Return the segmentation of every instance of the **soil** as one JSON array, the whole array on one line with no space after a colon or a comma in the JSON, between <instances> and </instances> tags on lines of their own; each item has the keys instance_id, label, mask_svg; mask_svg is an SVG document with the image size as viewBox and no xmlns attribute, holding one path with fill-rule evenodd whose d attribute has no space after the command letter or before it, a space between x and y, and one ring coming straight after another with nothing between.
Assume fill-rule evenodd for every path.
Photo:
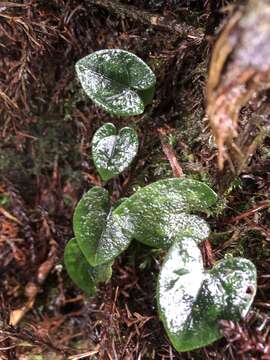
<instances>
[{"instance_id":1,"label":"soil","mask_svg":"<svg viewBox=\"0 0 270 360\"><path fill-rule=\"evenodd\" d=\"M236 8L244 6L242 1L180 0L128 0L124 1L50 0L14 1L0 3L0 138L0 360L81 359L157 359L270 359L270 290L270 223L269 204L270 182L270 138L266 128L254 121L254 108L262 119L269 121L268 90L264 87L240 110L239 131L242 144L244 140L243 134L255 135L244 144L243 148L255 138L260 140L241 166L233 157L220 172L217 160L217 149L206 115L207 100L206 91L210 59L215 41ZM223 320L220 325L224 338L205 348L180 355L171 346L157 315L155 292L157 276L163 256L161 252L136 243L117 259L110 282L100 286L96 296L88 298L72 283L63 266L63 253L66 243L72 236L72 217L74 208L84 191L101 183L91 158L91 140L95 131L108 120L120 128L132 123L139 133L140 147L137 157L129 169L105 185L112 195L113 201L133 193L138 188L159 179L183 175L206 182L220 194L220 204L207 220L212 230L211 238L201 246L207 267L227 254L246 257L254 262L258 271L258 290L253 306L246 319L238 323ZM142 116L123 119L110 116L95 106L83 92L74 72L74 63L85 55L103 48L120 48L133 52L147 62L157 76L157 86L154 100Z\"/></svg>"}]
</instances>

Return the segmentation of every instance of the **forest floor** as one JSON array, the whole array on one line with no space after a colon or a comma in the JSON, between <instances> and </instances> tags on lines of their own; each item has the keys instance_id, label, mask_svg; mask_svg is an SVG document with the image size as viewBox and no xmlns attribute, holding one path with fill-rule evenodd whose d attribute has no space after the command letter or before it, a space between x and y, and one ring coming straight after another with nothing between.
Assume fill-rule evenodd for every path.
<instances>
[{"instance_id":1,"label":"forest floor","mask_svg":"<svg viewBox=\"0 0 270 360\"><path fill-rule=\"evenodd\" d=\"M27 0L0 3L0 137L0 360L84 359L135 360L160 359L270 359L270 225L269 201L270 185L270 137L266 136L239 175L227 181L224 195L224 180L229 172L220 172L217 165L217 150L205 113L205 90L212 47L216 36L232 11L230 1L176 0L147 1L143 0L125 1L120 3L130 7L127 13L110 5L117 1L57 0ZM206 182L218 192L223 187L221 210L207 219L214 233L205 249L214 262L229 253L235 256L243 256L253 261L258 269L258 291L252 308L247 318L240 323L224 322L221 329L225 338L205 348L188 353L179 354L170 345L156 311L155 287L160 261L160 253L135 242L114 264L112 280L108 284L100 286L97 295L90 298L77 289L68 276L63 265L63 253L65 245L72 236L72 216L74 208L84 191L100 183L90 155L91 140L94 132L108 120L120 128L132 122L139 134L140 146L138 155L132 166L121 175L105 184L114 200L131 194L139 187L159 179L176 175L177 169L170 165L175 158L186 176ZM96 50L105 48L121 48L135 53L148 63L157 76L157 87L154 101L142 116L124 119L112 118L92 104L83 92L75 76L74 67L77 60ZM245 121L249 121L249 108L243 110ZM149 12L157 17L154 21Z\"/></svg>"}]
</instances>

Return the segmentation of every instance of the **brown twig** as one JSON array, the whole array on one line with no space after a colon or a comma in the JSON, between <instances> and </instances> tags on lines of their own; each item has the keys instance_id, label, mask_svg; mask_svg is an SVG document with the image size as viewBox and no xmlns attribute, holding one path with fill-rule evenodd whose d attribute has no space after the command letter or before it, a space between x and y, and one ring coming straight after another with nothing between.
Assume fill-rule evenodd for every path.
<instances>
[{"instance_id":1,"label":"brown twig","mask_svg":"<svg viewBox=\"0 0 270 360\"><path fill-rule=\"evenodd\" d=\"M161 128L159 129L158 130L160 139L163 151L165 154L169 162L172 169L173 175L176 177L181 177L185 176L183 171L177 159L175 152L172 147L166 140L166 130L165 130Z\"/></svg>"},{"instance_id":2,"label":"brown twig","mask_svg":"<svg viewBox=\"0 0 270 360\"><path fill-rule=\"evenodd\" d=\"M254 214L260 210L264 209L270 206L270 202L269 201L265 201L267 202L264 202L251 209L244 212L234 217L229 218L227 221L231 223L237 222L241 220Z\"/></svg>"},{"instance_id":3,"label":"brown twig","mask_svg":"<svg viewBox=\"0 0 270 360\"><path fill-rule=\"evenodd\" d=\"M95 350L89 351L85 353L82 353L77 355L73 355L68 358L70 360L77 360L91 357L99 353L99 346L97 346L97 348Z\"/></svg>"},{"instance_id":4,"label":"brown twig","mask_svg":"<svg viewBox=\"0 0 270 360\"><path fill-rule=\"evenodd\" d=\"M26 8L31 6L31 4L21 4L9 2L1 2L0 6L2 7L0 8L8 8L15 7Z\"/></svg>"},{"instance_id":5,"label":"brown twig","mask_svg":"<svg viewBox=\"0 0 270 360\"><path fill-rule=\"evenodd\" d=\"M0 207L0 213L1 213L7 218L10 220L14 221L15 222L20 225L22 225L22 223L19 219L10 213L2 207Z\"/></svg>"},{"instance_id":6,"label":"brown twig","mask_svg":"<svg viewBox=\"0 0 270 360\"><path fill-rule=\"evenodd\" d=\"M210 268L213 267L214 263L214 258L211 243L207 238L202 244L202 250L204 257L206 267Z\"/></svg>"},{"instance_id":7,"label":"brown twig","mask_svg":"<svg viewBox=\"0 0 270 360\"><path fill-rule=\"evenodd\" d=\"M183 37L187 37L193 39L202 39L203 33L198 29L184 22L179 23L174 19L168 18L149 12L136 8L135 6L122 4L117 1L107 0L90 0L90 3L104 8L114 14L123 18L127 17L145 24L179 34Z\"/></svg>"},{"instance_id":8,"label":"brown twig","mask_svg":"<svg viewBox=\"0 0 270 360\"><path fill-rule=\"evenodd\" d=\"M4 103L6 103L9 107L14 108L18 110L19 110L19 108L15 101L10 98L6 93L5 95L5 92L0 89L0 97Z\"/></svg>"}]
</instances>

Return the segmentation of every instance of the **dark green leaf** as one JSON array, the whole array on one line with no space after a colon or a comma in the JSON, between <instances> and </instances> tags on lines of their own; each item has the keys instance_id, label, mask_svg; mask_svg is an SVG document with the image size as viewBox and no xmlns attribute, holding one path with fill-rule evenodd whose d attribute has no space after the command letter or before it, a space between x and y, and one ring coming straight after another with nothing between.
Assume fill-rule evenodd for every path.
<instances>
[{"instance_id":1,"label":"dark green leaf","mask_svg":"<svg viewBox=\"0 0 270 360\"><path fill-rule=\"evenodd\" d=\"M148 245L159 248L168 248L175 239L176 236L185 235L192 235L199 243L207 237L209 233L209 228L206 222L194 215L185 214L185 212L201 211L205 211L217 201L217 195L206 185L196 180L172 178L153 183L141 189L124 202L113 211L114 218L128 236Z\"/></svg>"},{"instance_id":2,"label":"dark green leaf","mask_svg":"<svg viewBox=\"0 0 270 360\"><path fill-rule=\"evenodd\" d=\"M110 211L110 203L108 191L100 187L93 187L86 193L83 196L77 205L73 217L73 226L76 239L84 255L89 263L94 266L97 265L95 259L99 240L106 225L108 215Z\"/></svg>"},{"instance_id":3,"label":"dark green leaf","mask_svg":"<svg viewBox=\"0 0 270 360\"><path fill-rule=\"evenodd\" d=\"M138 148L138 139L136 131L131 128L127 127L121 129L118 135L115 127L112 123L107 123L98 129L93 138L92 143L92 153L94 162L98 172L104 181L106 181L122 172L122 171L128 167L136 155Z\"/></svg>"},{"instance_id":4,"label":"dark green leaf","mask_svg":"<svg viewBox=\"0 0 270 360\"><path fill-rule=\"evenodd\" d=\"M168 335L175 349L180 352L189 351L209 344L221 337L218 324L219 320L238 320L246 315L251 305L256 292L256 268L249 260L241 258L229 258L219 262L211 271L203 271L203 263L200 251L193 240L187 237L179 242L175 242L170 249L163 263L158 282L157 294L159 313Z\"/></svg>"},{"instance_id":5,"label":"dark green leaf","mask_svg":"<svg viewBox=\"0 0 270 360\"><path fill-rule=\"evenodd\" d=\"M76 69L78 76L83 88L89 97L98 105L108 112L120 116L126 116L142 114L144 110L144 106L152 100L154 92L154 88L156 80L153 72L142 60L135 55L126 51L118 49L108 49L95 52L79 60L76 65Z\"/></svg>"},{"instance_id":6,"label":"dark green leaf","mask_svg":"<svg viewBox=\"0 0 270 360\"><path fill-rule=\"evenodd\" d=\"M107 265L103 265L92 267L87 261L80 249L77 243L75 237L68 242L65 248L64 256L64 260L65 266L69 275L76 285L91 296L96 292L96 284L100 282L104 282L108 281L111 277L112 271L111 264Z\"/></svg>"},{"instance_id":7,"label":"dark green leaf","mask_svg":"<svg viewBox=\"0 0 270 360\"><path fill-rule=\"evenodd\" d=\"M126 236L123 233L117 222L112 221L110 209L110 203L108 191L100 187L92 187L82 198L79 202L75 210L73 218L73 226L76 239L81 250L89 263L93 266L95 266L113 261L115 257L121 253L130 243L130 239Z\"/></svg>"}]
</instances>

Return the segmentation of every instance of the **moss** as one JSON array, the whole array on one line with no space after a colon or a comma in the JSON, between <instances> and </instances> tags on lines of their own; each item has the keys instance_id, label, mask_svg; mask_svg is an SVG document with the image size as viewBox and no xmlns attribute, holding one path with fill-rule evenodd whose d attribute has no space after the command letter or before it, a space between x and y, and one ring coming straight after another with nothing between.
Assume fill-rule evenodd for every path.
<instances>
[{"instance_id":1,"label":"moss","mask_svg":"<svg viewBox=\"0 0 270 360\"><path fill-rule=\"evenodd\" d=\"M6 193L2 194L0 192L0 206L2 206L8 208L11 206L11 200L9 194L4 194Z\"/></svg>"}]
</instances>

